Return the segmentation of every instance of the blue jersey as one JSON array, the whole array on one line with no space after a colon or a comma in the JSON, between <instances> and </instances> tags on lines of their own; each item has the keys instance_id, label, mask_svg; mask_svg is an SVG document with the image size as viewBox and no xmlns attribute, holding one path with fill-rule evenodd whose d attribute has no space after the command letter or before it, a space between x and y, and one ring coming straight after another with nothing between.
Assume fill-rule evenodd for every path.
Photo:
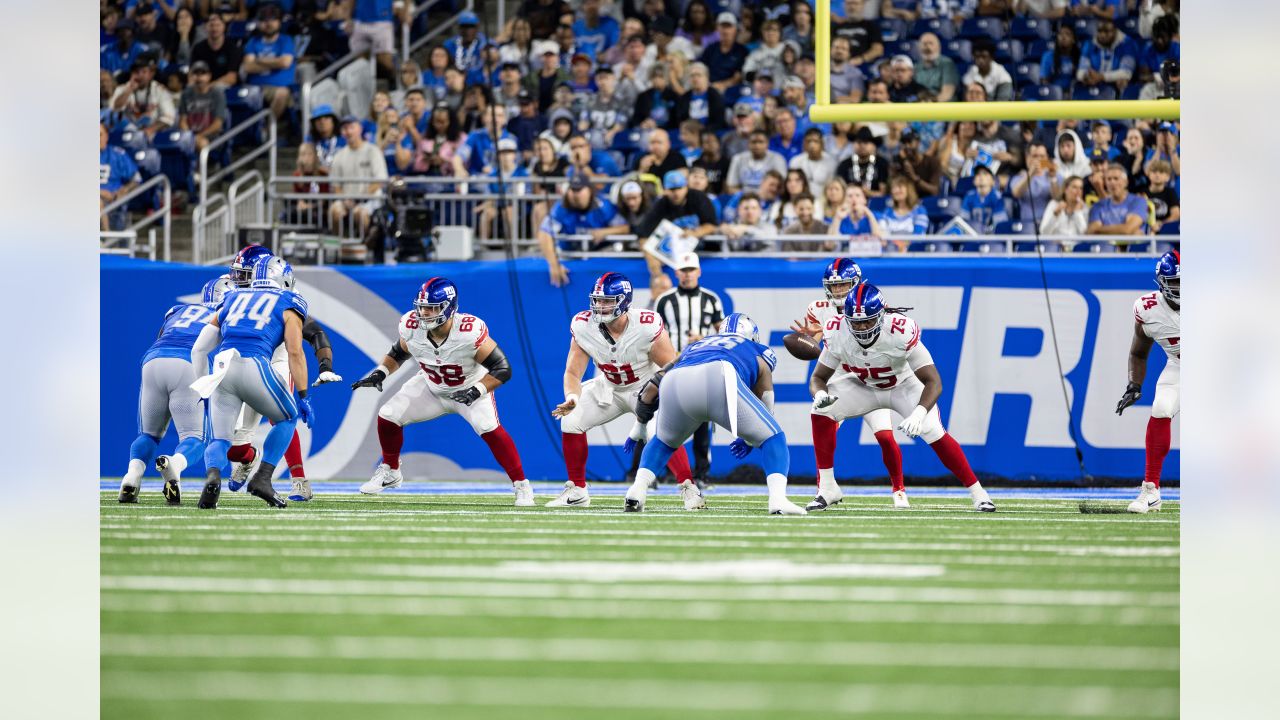
<instances>
[{"instance_id":1,"label":"blue jersey","mask_svg":"<svg viewBox=\"0 0 1280 720\"><path fill-rule=\"evenodd\" d=\"M741 380L750 388L754 387L759 375L759 369L757 358L763 357L771 371L776 367L777 358L771 349L741 336L732 334L722 334L705 338L686 347L677 360L673 368L699 365L723 360L732 364Z\"/></svg>"},{"instance_id":2,"label":"blue jersey","mask_svg":"<svg viewBox=\"0 0 1280 720\"><path fill-rule=\"evenodd\" d=\"M244 289L226 293L217 315L222 332L222 343L218 350L236 348L242 356L256 356L270 359L276 348L284 341L285 311L294 310L305 320L307 311L307 304L301 296L291 291L271 289Z\"/></svg>"},{"instance_id":3,"label":"blue jersey","mask_svg":"<svg viewBox=\"0 0 1280 720\"><path fill-rule=\"evenodd\" d=\"M212 319L216 311L201 304L177 304L167 312L159 334L141 360L144 365L152 359L161 358L175 358L190 361L191 350L196 340L206 324Z\"/></svg>"}]
</instances>

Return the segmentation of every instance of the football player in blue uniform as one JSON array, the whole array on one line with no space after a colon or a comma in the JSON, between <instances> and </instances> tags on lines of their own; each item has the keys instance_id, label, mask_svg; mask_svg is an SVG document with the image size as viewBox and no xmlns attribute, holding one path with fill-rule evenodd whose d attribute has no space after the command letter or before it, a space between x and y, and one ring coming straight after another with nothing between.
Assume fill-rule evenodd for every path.
<instances>
[{"instance_id":1,"label":"football player in blue uniform","mask_svg":"<svg viewBox=\"0 0 1280 720\"><path fill-rule=\"evenodd\" d=\"M222 306L201 333L192 351L192 365L204 369L208 352L217 346L212 372L197 379L191 386L209 401L211 435L205 454L207 480L198 505L202 509L216 509L228 447L243 403L275 423L264 443L261 462L248 483L248 491L274 507L283 508L288 504L273 491L271 477L293 435L299 418L310 426L314 415L307 397L307 366L302 350L302 326L307 313L306 301L285 287L292 286L292 268L281 258L273 256L257 260L249 289L235 289L224 296ZM288 389L288 381L271 366L272 355L282 343L287 351L289 375L297 385L297 399Z\"/></svg>"},{"instance_id":2,"label":"football player in blue uniform","mask_svg":"<svg viewBox=\"0 0 1280 720\"><path fill-rule=\"evenodd\" d=\"M656 418L657 428L654 440L646 445L633 485L627 490L624 511L635 512L643 510L647 488L675 452L699 426L711 420L737 437L729 447L734 457L743 458L755 447L761 447L769 494L768 507L769 514L803 515L807 512L786 497L789 454L784 433L772 414L773 398L772 372L778 360L770 349L759 343L759 328L743 313L732 313L721 322L717 334L690 344L670 367L654 375L640 391L636 414L641 423Z\"/></svg>"},{"instance_id":3,"label":"football player in blue uniform","mask_svg":"<svg viewBox=\"0 0 1280 720\"><path fill-rule=\"evenodd\" d=\"M230 288L229 276L224 275L205 284L200 303L176 305L169 309L156 339L142 358L142 375L138 414L139 434L130 447L128 470L122 481L119 497L119 503L137 503L141 484L141 476L154 457L160 440L172 418L179 437L179 443L173 455L156 458L156 466L164 480L163 494L169 505L180 505L180 473L188 464L196 461L204 451L203 423L204 415L197 393L188 386L196 376L192 366L192 348L204 327L213 317L224 293Z\"/></svg>"}]
</instances>

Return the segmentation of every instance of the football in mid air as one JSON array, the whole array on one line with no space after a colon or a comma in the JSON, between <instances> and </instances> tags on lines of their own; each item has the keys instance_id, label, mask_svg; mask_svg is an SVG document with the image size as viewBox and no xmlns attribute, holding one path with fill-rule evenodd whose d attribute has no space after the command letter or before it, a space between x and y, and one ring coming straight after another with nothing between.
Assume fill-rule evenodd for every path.
<instances>
[{"instance_id":1,"label":"football in mid air","mask_svg":"<svg viewBox=\"0 0 1280 720\"><path fill-rule=\"evenodd\" d=\"M807 334L797 332L793 332L783 337L783 343L790 354L795 358L806 361L816 360L821 353L822 348L820 343Z\"/></svg>"}]
</instances>

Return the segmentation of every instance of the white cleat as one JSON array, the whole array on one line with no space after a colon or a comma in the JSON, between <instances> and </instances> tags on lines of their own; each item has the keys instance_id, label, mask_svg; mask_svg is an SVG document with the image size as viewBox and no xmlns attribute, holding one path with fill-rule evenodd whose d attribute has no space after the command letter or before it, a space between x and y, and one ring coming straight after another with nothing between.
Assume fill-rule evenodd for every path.
<instances>
[{"instance_id":1,"label":"white cleat","mask_svg":"<svg viewBox=\"0 0 1280 720\"><path fill-rule=\"evenodd\" d=\"M403 481L400 469L392 469L385 462L378 466L370 480L363 484L360 488L360 493L371 495L380 493L384 490L399 487Z\"/></svg>"},{"instance_id":2,"label":"white cleat","mask_svg":"<svg viewBox=\"0 0 1280 720\"><path fill-rule=\"evenodd\" d=\"M679 492L684 504L684 508L689 511L706 509L706 505L705 500L700 490L692 480L685 480L679 484Z\"/></svg>"},{"instance_id":3,"label":"white cleat","mask_svg":"<svg viewBox=\"0 0 1280 720\"><path fill-rule=\"evenodd\" d=\"M512 483L512 487L515 497L514 505L517 507L531 507L535 506L534 493L530 482L526 479Z\"/></svg>"},{"instance_id":4,"label":"white cleat","mask_svg":"<svg viewBox=\"0 0 1280 720\"><path fill-rule=\"evenodd\" d=\"M304 478L299 478L291 480L291 491L287 499L294 502L306 502L311 500L313 496L311 487L308 479Z\"/></svg>"},{"instance_id":5,"label":"white cleat","mask_svg":"<svg viewBox=\"0 0 1280 720\"><path fill-rule=\"evenodd\" d=\"M647 486L642 485L638 487L634 482L626 493L624 503L624 512L642 512L646 501L647 493Z\"/></svg>"},{"instance_id":6,"label":"white cleat","mask_svg":"<svg viewBox=\"0 0 1280 720\"><path fill-rule=\"evenodd\" d=\"M233 472L227 484L228 490L234 492L240 491L247 483L252 474L253 467L253 463L233 463Z\"/></svg>"},{"instance_id":7,"label":"white cleat","mask_svg":"<svg viewBox=\"0 0 1280 720\"><path fill-rule=\"evenodd\" d=\"M573 508L590 507L591 501L588 490L585 486L581 487L576 486L572 481L566 481L563 491L554 499L546 503L544 507L553 508Z\"/></svg>"},{"instance_id":8,"label":"white cleat","mask_svg":"<svg viewBox=\"0 0 1280 720\"><path fill-rule=\"evenodd\" d=\"M768 511L770 515L807 515L806 509L795 504L783 495L779 497L770 497L768 504Z\"/></svg>"},{"instance_id":9,"label":"white cleat","mask_svg":"<svg viewBox=\"0 0 1280 720\"><path fill-rule=\"evenodd\" d=\"M910 503L904 490L899 490L892 493L893 498L893 502L895 509L910 509Z\"/></svg>"},{"instance_id":10,"label":"white cleat","mask_svg":"<svg viewBox=\"0 0 1280 720\"><path fill-rule=\"evenodd\" d=\"M1135 500L1128 505L1127 512L1142 514L1150 512L1159 512L1162 504L1159 487L1150 482L1143 482L1141 488L1139 495Z\"/></svg>"},{"instance_id":11,"label":"white cleat","mask_svg":"<svg viewBox=\"0 0 1280 720\"><path fill-rule=\"evenodd\" d=\"M843 492L835 482L828 483L820 483L818 492L813 499L806 505L805 509L810 512L822 511L840 503L843 498Z\"/></svg>"},{"instance_id":12,"label":"white cleat","mask_svg":"<svg viewBox=\"0 0 1280 720\"><path fill-rule=\"evenodd\" d=\"M983 487L978 483L969 487L975 510L982 512L996 512L996 507Z\"/></svg>"}]
</instances>

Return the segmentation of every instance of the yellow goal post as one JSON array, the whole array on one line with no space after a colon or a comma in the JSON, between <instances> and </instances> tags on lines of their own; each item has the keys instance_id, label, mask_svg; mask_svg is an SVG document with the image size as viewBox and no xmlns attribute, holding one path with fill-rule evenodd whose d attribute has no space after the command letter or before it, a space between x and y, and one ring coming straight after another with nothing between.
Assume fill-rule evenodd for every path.
<instances>
[{"instance_id":1,"label":"yellow goal post","mask_svg":"<svg viewBox=\"0 0 1280 720\"><path fill-rule=\"evenodd\" d=\"M815 39L815 103L809 107L809 119L815 123L852 122L980 121L987 120L1008 121L1078 119L1148 119L1177 120L1180 116L1180 100L1172 99L1146 100L1098 100L1020 101L923 103L831 103L830 91L831 0L816 0Z\"/></svg>"}]
</instances>

